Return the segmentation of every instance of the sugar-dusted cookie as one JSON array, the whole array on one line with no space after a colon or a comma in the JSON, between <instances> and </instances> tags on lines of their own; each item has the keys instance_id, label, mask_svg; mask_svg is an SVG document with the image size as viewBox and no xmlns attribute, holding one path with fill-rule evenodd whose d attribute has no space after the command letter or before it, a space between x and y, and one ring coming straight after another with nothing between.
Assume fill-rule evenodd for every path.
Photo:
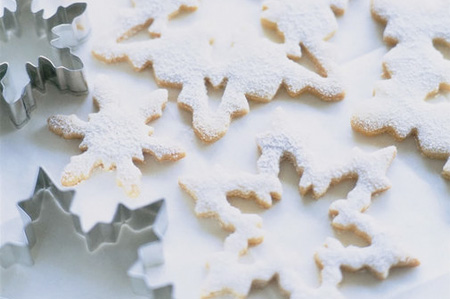
<instances>
[{"instance_id":1,"label":"sugar-dusted cookie","mask_svg":"<svg viewBox=\"0 0 450 299\"><path fill-rule=\"evenodd\" d=\"M162 31L165 29L169 18L177 14L181 10L186 10L191 11L197 9L198 0L131 0L133 5L132 8L123 9L116 32L118 41L126 39L148 26L148 32L153 36L160 36Z\"/></svg>"},{"instance_id":2,"label":"sugar-dusted cookie","mask_svg":"<svg viewBox=\"0 0 450 299\"><path fill-rule=\"evenodd\" d=\"M315 144L318 138L311 138L310 129L296 126L282 110L277 110L277 118L272 130L259 136L257 141L261 151L261 156L258 161L258 174L227 174L223 171L218 171L199 177L180 179L180 185L192 196L196 199L196 210L201 209L204 213L216 216L223 223L233 220L235 230L225 241L224 250L213 255L208 262L209 271L204 285L203 298L209 298L224 294L231 294L238 298L246 298L253 283L267 282L277 275L280 288L294 298L341 298L338 286L342 280L342 269L354 271L365 268L371 270L378 278L385 279L392 267L407 266L416 266L420 263L400 248L388 228L384 228L377 220L363 212L370 206L372 196L389 188L390 184L386 172L396 154L396 148L392 146L368 154L356 148L342 153L339 146L333 147L334 151L318 151ZM260 249L248 258L241 260L243 251L249 254L254 250L248 250L248 244L252 244L253 232L262 235L264 231L260 226L260 221L247 221L252 215L242 214L237 210L230 216L233 209L226 199L226 195L241 195L232 191L238 188L245 194L252 194L263 206L270 207L271 198L277 198L282 191L277 189L277 184L280 161L284 158L290 159L301 176L300 191L303 195L311 189L316 197L323 195L330 185L347 178L356 178L356 186L348 193L347 198L334 201L330 206L329 213L333 217L332 224L334 228L355 233L365 239L370 244L364 247L345 246L336 238L327 238L325 246L317 250L315 259L321 270L321 282L319 287L308 286L301 277L296 264L296 255L270 240L259 245ZM233 246L229 246L231 237L236 240ZM260 178L256 183L247 178ZM295 237L295 228L291 228L292 236Z\"/></svg>"},{"instance_id":3,"label":"sugar-dusted cookie","mask_svg":"<svg viewBox=\"0 0 450 299\"><path fill-rule=\"evenodd\" d=\"M325 40L330 38L338 28L335 15L340 15L344 13L348 0L268 0L263 3L262 23L267 27L276 29L279 34L283 37L286 51L291 58L298 58L302 57L301 48L302 45L312 57L322 75L326 76L328 73L337 71L333 59L333 53L329 50Z\"/></svg>"},{"instance_id":4,"label":"sugar-dusted cookie","mask_svg":"<svg viewBox=\"0 0 450 299\"><path fill-rule=\"evenodd\" d=\"M257 38L246 41L242 40L235 42L229 49L230 53L224 60L213 64L211 56L212 49L211 42L213 37L205 32L183 30L168 32L159 39L122 44L118 43L99 46L93 52L96 57L107 62L115 62L125 60L129 60L136 70L141 70L152 64L158 83L167 86L183 87L177 101L182 108L192 111L193 115L193 126L197 135L205 142L214 142L220 138L226 133L232 117L246 114L249 110L247 98L266 102L272 100L281 85L285 86L289 93L294 96L306 91L315 93L325 100L332 101L341 99L344 93L339 79L335 76L323 77L288 59L284 50L284 46L273 43L265 39ZM210 110L205 79L209 79L213 85L219 86L226 81L224 93L220 104L216 111Z\"/></svg>"},{"instance_id":5,"label":"sugar-dusted cookie","mask_svg":"<svg viewBox=\"0 0 450 299\"><path fill-rule=\"evenodd\" d=\"M221 138L227 131L232 118L247 114L249 110L248 99L267 102L273 99L280 86L285 86L291 96L296 96L306 91L317 95L327 101L336 101L343 98L344 92L336 67L332 61L332 53L328 50L324 39L336 29L335 19L330 9L331 4L327 1L321 1L315 4L308 0L308 5L315 8L306 12L301 10L302 6L296 7L296 11L301 17L314 18L314 22L297 22L293 24L296 28L285 42L291 46L281 45L259 36L232 37L228 43L213 43L219 38L196 25L180 30L167 30L160 38L146 41L123 43L115 42L107 43L103 42L93 49L94 56L108 63L129 60L136 70L141 70L151 65L154 70L156 79L159 84L182 88L178 100L179 106L193 112L193 125L195 133L205 142L214 142ZM306 47L319 68L319 74L312 71L288 58L293 44L299 57L300 43ZM209 107L206 80L216 87L224 87L224 93L218 108L214 110ZM222 52L228 53L219 59L212 59L213 44ZM308 34L301 36L294 36L303 30ZM284 23L280 23L281 28L285 28ZM278 17L284 21L284 17Z\"/></svg>"},{"instance_id":6,"label":"sugar-dusted cookie","mask_svg":"<svg viewBox=\"0 0 450 299\"><path fill-rule=\"evenodd\" d=\"M281 197L281 185L279 181L276 177L264 175L265 174L254 175L246 173L236 173L230 174L220 168L216 167L212 176L209 174L201 178L193 177L184 177L179 179L179 184L196 202L195 212L198 217L214 217L218 219L224 229L233 232L225 241L225 247L227 251L234 252L239 255L245 252L249 245L256 245L263 241L262 219L257 215L242 214L238 209L230 205L226 196L235 196L247 199L253 199L263 207L268 208L272 205L272 199L276 200Z\"/></svg>"},{"instance_id":7,"label":"sugar-dusted cookie","mask_svg":"<svg viewBox=\"0 0 450 299\"><path fill-rule=\"evenodd\" d=\"M118 184L124 187L128 195L134 197L139 195L139 190L141 171L133 164L133 160L144 161L144 153L150 153L159 160L177 160L184 157L185 153L178 146L167 143L151 135L154 130L145 124L161 116L162 110L166 104L168 95L166 90L157 90L148 96L149 100L136 107L130 102L122 103L119 99L115 88L106 76L99 76L95 82L94 100L99 108L99 113L90 114L87 122L80 120L76 115L58 115L48 118L48 126L51 131L67 139L79 138L83 140L79 147L85 152L80 155L72 157L70 163L65 167L62 179L63 186L72 186L77 184L81 181L89 178L93 169L99 167L106 171L116 169Z\"/></svg>"},{"instance_id":8,"label":"sugar-dusted cookie","mask_svg":"<svg viewBox=\"0 0 450 299\"><path fill-rule=\"evenodd\" d=\"M444 101L433 103L432 97L441 89L450 89L450 62L433 46L433 41L450 45L450 2L446 0L416 1L401 0L374 0L372 6L372 13L377 20L388 23L383 36L388 43L396 45L385 55L383 62L385 80L381 81L375 86L373 98L362 102L355 112L352 119L352 127L357 131L367 135L374 135L387 132L401 140L410 135L414 135L423 154L429 157L447 160L442 173L445 178L450 179L450 101Z\"/></svg>"}]
</instances>

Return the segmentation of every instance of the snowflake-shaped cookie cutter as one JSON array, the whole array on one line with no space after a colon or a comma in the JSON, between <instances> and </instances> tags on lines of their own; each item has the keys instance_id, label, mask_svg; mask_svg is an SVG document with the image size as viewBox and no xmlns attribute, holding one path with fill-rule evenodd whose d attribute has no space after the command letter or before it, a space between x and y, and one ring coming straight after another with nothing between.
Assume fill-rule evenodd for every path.
<instances>
[{"instance_id":1,"label":"snowflake-shaped cookie cutter","mask_svg":"<svg viewBox=\"0 0 450 299\"><path fill-rule=\"evenodd\" d=\"M8 112L11 120L17 128L21 128L30 119L30 115L37 105L32 93L33 88L42 92L46 91L46 82L50 82L62 92L68 92L78 95L87 94L88 88L83 71L84 66L82 60L71 52L71 48L75 47L88 37L90 30L86 12L87 3L75 3L65 7L60 6L50 18L44 18L44 10L32 12L31 7L32 0L5 0L5 6L3 10L3 16L0 12L0 43L7 45L12 35L20 38L22 26L21 21L30 18L34 21L34 28L39 38L47 37L49 45L59 58L61 65L57 66L49 57L39 56L37 65L27 62L25 66L29 81L22 88L18 97L13 94L11 81L15 79L15 74L8 71L9 64L0 57L0 100L4 109ZM16 2L16 10L11 9Z\"/></svg>"},{"instance_id":2,"label":"snowflake-shaped cookie cutter","mask_svg":"<svg viewBox=\"0 0 450 299\"><path fill-rule=\"evenodd\" d=\"M165 200L161 199L135 209L130 209L122 204L118 205L110 223L97 222L89 231L83 231L80 216L72 213L70 208L75 197L75 190L62 190L57 187L44 169L40 167L33 192L29 198L21 201L17 204L23 223L24 239L20 242L6 242L0 246L0 266L7 268L15 264L32 265L33 261L31 250L36 242L36 236L34 232L33 224L39 217L45 201L54 200L63 211L70 214L76 231L85 238L88 250L93 251L105 243L115 243L118 239L122 226L127 225L134 231L149 229L149 241L138 248L138 259L128 272L133 289L136 293L147 294L154 292L158 294L171 294L172 287L169 283L163 286L155 285L150 285L144 281L144 278L136 274L140 267L144 269L160 265L164 262L162 239L168 225L168 220Z\"/></svg>"}]
</instances>

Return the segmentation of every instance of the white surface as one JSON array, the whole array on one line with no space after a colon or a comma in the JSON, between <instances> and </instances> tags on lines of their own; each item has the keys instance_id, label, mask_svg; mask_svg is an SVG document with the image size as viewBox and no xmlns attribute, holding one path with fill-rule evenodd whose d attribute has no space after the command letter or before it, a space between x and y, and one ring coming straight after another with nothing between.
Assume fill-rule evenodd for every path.
<instances>
[{"instance_id":1,"label":"white surface","mask_svg":"<svg viewBox=\"0 0 450 299\"><path fill-rule=\"evenodd\" d=\"M143 174L141 197L129 199L122 189L115 185L114 173L95 172L92 178L77 186L72 211L80 216L84 230L88 230L98 221L110 221L117 204L121 202L130 207L138 207L162 197L168 199L169 229L164 239L165 255L164 276L175 283L175 298L197 298L206 273L205 262L210 254L221 249L226 234L213 219L196 219L193 212L194 202L178 187L177 178L182 175L208 171L214 163L230 169L255 173L258 153L255 141L256 134L269 129L272 111L279 106L298 118L298 126L323 126L328 131L316 138L335 138L349 146L355 145L370 151L392 144L398 146L398 154L388 172L393 187L377 197L367 212L391 227L401 243L423 262L418 268L393 270L386 281L379 281L369 273L346 273L341 289L348 298L422 298L424 293L433 298L444 298L450 295L448 280L450 265L450 184L439 175L445 161L426 159L420 155L412 138L398 144L389 136L370 138L352 132L349 120L354 104L371 96L374 82L380 78L382 56L387 50L381 39L382 28L371 19L368 0L350 0L347 12L338 18L339 30L331 40L335 46L345 78L347 97L340 103L325 103L310 95L291 98L282 89L272 102L265 104L251 103L249 115L233 121L225 137L212 145L202 145L191 129L191 114L176 107L177 89L169 90L169 102L160 119L151 123L156 135L176 140L185 148L187 155L181 162L159 163L149 156L139 167ZM87 253L82 239L74 233L69 220L57 215L50 208L38 223L38 243L32 251L36 264L30 268L17 265L1 272L2 297L12 298L133 298L125 271L135 260L137 243L146 241L127 232L117 246L107 246L91 254ZM63 169L71 156L79 153L79 140L66 141L47 130L46 118L54 114L76 114L82 119L95 110L90 95L86 98L60 94L50 85L49 92L43 95L37 93L38 107L28 125L19 131L14 131L3 111L0 130L1 222L10 224L7 235L2 225L2 238L20 236L22 231L14 203L29 196L34 186L38 166L43 166L54 181L58 183ZM351 188L352 182L345 182L333 188L317 202L309 196L302 198L297 189L299 177L288 163L283 163L280 177L283 184L283 199L268 210L262 210L253 203L233 199L232 202L247 212L258 212L263 217L265 229L274 234L291 250L299 253L300 262L304 265L304 279L311 285L318 285L317 268L313 259L314 251L333 233L328 216L328 207L331 201L344 197ZM151 69L136 74L128 64L104 65L90 55L91 46L110 30L117 11L130 5L129 0L111 1L88 1L92 32L90 40L75 52L85 61L87 79L90 84L98 73L107 74L123 88L124 98L133 102L133 97L150 92L157 88ZM168 28L182 26L201 20L219 22L221 26L245 26L260 34L265 34L259 23L260 0L202 0L199 11L174 18ZM272 282L268 288L254 290L248 298L284 298ZM210 88L213 106L222 94L222 90L213 92ZM315 118L314 125L305 120ZM268 32L275 41L281 40ZM41 1L46 6L53 1Z\"/></svg>"}]
</instances>

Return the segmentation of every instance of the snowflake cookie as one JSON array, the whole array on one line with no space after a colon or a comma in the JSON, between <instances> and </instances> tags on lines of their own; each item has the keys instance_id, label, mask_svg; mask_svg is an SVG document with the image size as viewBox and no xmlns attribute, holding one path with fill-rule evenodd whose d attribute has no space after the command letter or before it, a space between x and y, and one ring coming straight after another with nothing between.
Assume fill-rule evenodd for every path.
<instances>
[{"instance_id":1,"label":"snowflake cookie","mask_svg":"<svg viewBox=\"0 0 450 299\"><path fill-rule=\"evenodd\" d=\"M96 81L93 99L99 108L99 113L90 114L87 122L80 120L76 115L58 115L48 118L48 126L51 131L67 139L82 138L83 140L79 147L84 153L72 157L70 163L65 167L62 179L63 186L72 186L77 184L81 181L89 178L94 168L100 167L107 171L116 169L118 185L123 186L129 196L134 197L138 196L141 173L139 169L133 164L133 160L144 161L143 152L152 154L157 160L178 160L185 156L184 151L175 145L169 144L151 135L154 130L145 124L161 116L162 110L166 104L168 95L166 90L155 90L149 97L150 101L141 104L137 107L130 107L130 103L124 104L119 101L118 94L106 76L99 76Z\"/></svg>"},{"instance_id":2,"label":"snowflake cookie","mask_svg":"<svg viewBox=\"0 0 450 299\"><path fill-rule=\"evenodd\" d=\"M325 41L334 34L338 26L334 14L339 15L344 13L348 0L270 0L263 3L262 23L267 27L276 29L279 34L284 38L284 44L288 55L292 58L296 59L302 57L301 48L302 45L312 57L322 75L326 76L331 72L335 72L336 68L332 59L333 55Z\"/></svg>"},{"instance_id":3,"label":"snowflake cookie","mask_svg":"<svg viewBox=\"0 0 450 299\"><path fill-rule=\"evenodd\" d=\"M384 39L389 43L395 45L385 56L383 64L386 80L381 81L375 86L373 98L364 102L355 112L352 121L352 128L369 136L387 132L401 140L410 135L414 135L423 154L431 158L447 160L442 173L445 178L450 179L450 102L446 101L433 103L431 96L436 94L441 89L450 89L450 62L433 46L433 42L439 42L448 46L450 42L450 2L446 0L418 1L395 0L374 0L372 6L372 13L376 19L387 24L384 34Z\"/></svg>"},{"instance_id":4,"label":"snowflake cookie","mask_svg":"<svg viewBox=\"0 0 450 299\"><path fill-rule=\"evenodd\" d=\"M231 294L238 298L245 298L250 291L252 284L270 281L273 277L277 275L280 288L291 295L291 298L342 298L337 286L343 280L342 269L354 271L365 268L369 269L379 278L383 279L388 276L390 268L404 266L417 266L420 262L406 253L397 244L391 233L372 217L364 213L371 203L372 196L389 188L390 184L385 174L396 154L396 148L392 146L368 154L356 148L350 151L337 153L326 151L317 151L314 142L318 138L311 138L307 128L301 128L292 124L282 110L278 110L274 129L259 136L257 141L261 151L261 156L258 161L258 174L227 174L222 170L200 177L181 178L180 184L196 201L196 212L201 215L214 216L226 227L234 232L225 240L224 250L213 255L208 262L209 272L206 279L202 298L208 298L223 294ZM302 279L296 264L296 251L293 255L270 238L259 246L259 251L248 250L248 245L261 244L264 231L261 226L262 220L259 216L251 214L242 214L228 203L226 196L252 197L265 207L271 207L271 199L279 199L281 192L278 176L280 160L288 158L295 166L301 177L299 185L300 192L305 195L310 189L316 197L323 195L330 185L347 178L356 178L356 185L348 194L346 199L335 200L330 206L329 213L333 217L332 226L337 229L352 232L366 240L369 244L365 247L345 246L335 238L327 238L325 245L316 251L315 260L321 271L321 284L317 288L308 286ZM242 256L246 252L252 256L241 262Z\"/></svg>"},{"instance_id":5,"label":"snowflake cookie","mask_svg":"<svg viewBox=\"0 0 450 299\"><path fill-rule=\"evenodd\" d=\"M181 29L168 30L159 38L150 40L125 43L114 42L101 44L93 49L93 55L104 62L111 63L128 60L138 72L152 65L158 85L177 87L182 89L178 97L178 103L180 107L192 112L194 132L205 142L213 142L223 137L228 129L232 118L247 114L249 110L248 99L267 102L273 99L282 84L291 96L296 96L306 91L317 95L327 101L336 101L342 99L344 95L343 87L324 41L325 37L335 30L335 22L329 21L330 4L323 1L318 5L308 4L317 9L306 12L309 18L317 12L321 12L316 22L296 22L295 26L306 26L301 30L307 30L308 40L300 36L296 37L296 50L299 57L300 44L305 46L319 68L319 74L309 70L288 57L290 53L285 45L277 44L261 37L249 36L238 38L231 38L228 42L222 43L215 42L220 38L198 26ZM219 107L215 110L211 109L208 99L207 86L205 81L209 81L215 88L224 87L224 92ZM222 53L228 53L217 59L213 59L213 51L215 47ZM297 6L297 12L303 16L306 14ZM319 28L326 27L326 35ZM288 45L294 42L289 39Z\"/></svg>"},{"instance_id":6,"label":"snowflake cookie","mask_svg":"<svg viewBox=\"0 0 450 299\"><path fill-rule=\"evenodd\" d=\"M198 4L198 0L132 0L133 7L122 11L117 30L117 42L128 38L148 26L148 32L153 36L160 36L167 24L169 18L179 13L180 10L185 10L192 11L197 9Z\"/></svg>"},{"instance_id":7,"label":"snowflake cookie","mask_svg":"<svg viewBox=\"0 0 450 299\"><path fill-rule=\"evenodd\" d=\"M269 208L272 204L272 199L278 200L281 196L281 184L276 177L264 175L265 174L254 175L246 173L235 174L230 174L216 166L213 175L208 174L201 178L195 177L184 177L179 179L179 184L190 196L196 200L195 212L198 217L213 217L217 218L224 229L233 232L225 241L225 247L228 251L240 254L245 253L249 245L255 245L261 243L264 237L262 227L262 219L257 215L242 214L238 209L230 205L226 196L235 196L247 199L253 199L265 208Z\"/></svg>"}]
</instances>

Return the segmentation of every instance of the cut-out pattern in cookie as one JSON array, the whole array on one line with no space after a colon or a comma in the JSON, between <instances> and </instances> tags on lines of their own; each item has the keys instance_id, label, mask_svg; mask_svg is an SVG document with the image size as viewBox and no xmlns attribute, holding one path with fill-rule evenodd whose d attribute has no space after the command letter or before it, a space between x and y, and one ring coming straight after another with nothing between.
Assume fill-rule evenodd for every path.
<instances>
[{"instance_id":1,"label":"cut-out pattern in cookie","mask_svg":"<svg viewBox=\"0 0 450 299\"><path fill-rule=\"evenodd\" d=\"M107 77L99 76L96 81L94 93L94 100L99 108L99 112L89 115L88 122L83 121L74 115L58 115L48 118L48 126L51 131L67 139L82 138L83 140L79 147L84 153L72 157L70 162L65 168L61 182L65 186L72 186L77 184L81 181L89 178L93 169L100 166L106 171L116 169L117 173L117 181L119 185L124 187L128 196L135 197L139 195L139 190L141 171L133 164L133 160L144 161L144 153L150 153L159 160L177 160L184 157L185 153L178 146L167 143L151 135L154 130L145 124L161 116L168 95L166 90L155 90L149 97L150 101L146 102L135 107L130 103L120 103L117 91Z\"/></svg>"},{"instance_id":2,"label":"cut-out pattern in cookie","mask_svg":"<svg viewBox=\"0 0 450 299\"><path fill-rule=\"evenodd\" d=\"M149 33L153 36L160 36L162 32L166 28L169 18L177 14L182 10L192 11L197 9L198 4L198 0L132 0L133 8L123 9L117 30L117 40L120 41L128 38L138 32L147 27Z\"/></svg>"},{"instance_id":3,"label":"cut-out pattern in cookie","mask_svg":"<svg viewBox=\"0 0 450 299\"><path fill-rule=\"evenodd\" d=\"M97 47L92 53L99 59L109 63L127 60L131 62L135 70L141 70L152 64L158 84L162 85L182 88L178 98L179 106L193 112L193 126L197 135L205 142L213 142L221 138L226 132L233 117L240 116L248 113L249 109L247 98L266 102L272 100L281 85L285 86L289 93L294 96L306 91L319 95L323 100L332 101L342 99L344 93L338 77L333 73L327 77L323 77L311 71L286 57L285 47L261 38L241 39L229 45L228 54L221 62L212 62L212 46L213 36L197 29L190 29L168 31L159 39L129 43L120 43L104 44ZM205 79L209 80L213 86L219 86L226 81L224 93L220 104L216 111L212 111L209 106Z\"/></svg>"},{"instance_id":4,"label":"cut-out pattern in cookie","mask_svg":"<svg viewBox=\"0 0 450 299\"><path fill-rule=\"evenodd\" d=\"M434 103L430 96L435 94L441 89L450 89L450 63L433 45L433 41L450 45L450 2L445 0L417 1L397 0L393 1L381 0L373 0L372 13L377 20L388 23L383 36L388 43L396 45L385 55L383 63L386 80L381 81L375 86L373 98L363 102L361 106L356 110L352 119L352 126L355 130L367 135L374 135L387 132L399 139L403 139L410 135L414 135L423 154L429 157L447 160L442 173L445 178L450 179L450 102L446 101Z\"/></svg>"},{"instance_id":5,"label":"cut-out pattern in cookie","mask_svg":"<svg viewBox=\"0 0 450 299\"><path fill-rule=\"evenodd\" d=\"M355 271L366 267L382 280L388 276L390 268L401 266L418 266L418 260L409 256L398 246L388 230L384 228L372 217L363 213L370 205L372 195L387 190L391 186L385 174L396 153L395 147L388 147L372 153L365 153L356 148L350 152L337 154L325 152L329 155L318 154L307 130L291 125L283 111L278 111L278 118L273 130L258 137L258 144L261 150L261 156L258 162L259 178L267 178L268 186L277 186L280 160L287 158L295 164L297 170L302 176L300 182L300 192L304 194L311 190L316 197L323 195L331 184L350 177L356 179L356 185L349 193L346 199L337 200L331 204L329 212L333 217L332 224L334 228L353 232L368 241L369 245L365 247L345 246L336 238L327 238L325 245L316 252L315 260L321 269L321 283L318 288L310 287L304 283L292 262L283 252L283 248L266 250L266 255L253 255L250 262L240 260L242 252L246 251L247 243L252 244L252 232L259 228L258 234L262 235L263 231L259 226L260 222L244 223L242 214L236 212L234 217L240 219L241 227L228 237L240 238L240 247L227 246L227 238L224 251L215 254L208 262L209 270L204 289L203 297L207 298L222 294L232 294L238 298L246 298L254 282L266 282L276 275L281 289L290 294L292 298L341 298L338 286L342 279L342 269ZM225 191L231 190L229 182L234 180L242 183L242 189L255 187L254 183L246 185L248 174L225 175L223 171L212 175L204 175L209 179L203 184L203 178L180 179L180 184L197 200L197 204L213 212L222 221L228 217L228 210ZM265 195L256 198L270 208L270 195L274 190L264 189ZM211 188L219 192L210 192ZM261 181L258 185L265 186ZM244 216L249 219L250 214ZM266 246L265 242L259 246ZM277 190L277 195L282 191Z\"/></svg>"},{"instance_id":6,"label":"cut-out pattern in cookie","mask_svg":"<svg viewBox=\"0 0 450 299\"><path fill-rule=\"evenodd\" d=\"M286 51L290 57L295 59L302 57L301 48L302 45L313 58L323 75L325 75L336 70L332 57L332 51L329 50L325 41L333 35L337 29L338 25L334 14L339 15L344 13L348 0L270 0L263 3L262 23L267 27L276 29L279 34L283 36Z\"/></svg>"}]
</instances>

